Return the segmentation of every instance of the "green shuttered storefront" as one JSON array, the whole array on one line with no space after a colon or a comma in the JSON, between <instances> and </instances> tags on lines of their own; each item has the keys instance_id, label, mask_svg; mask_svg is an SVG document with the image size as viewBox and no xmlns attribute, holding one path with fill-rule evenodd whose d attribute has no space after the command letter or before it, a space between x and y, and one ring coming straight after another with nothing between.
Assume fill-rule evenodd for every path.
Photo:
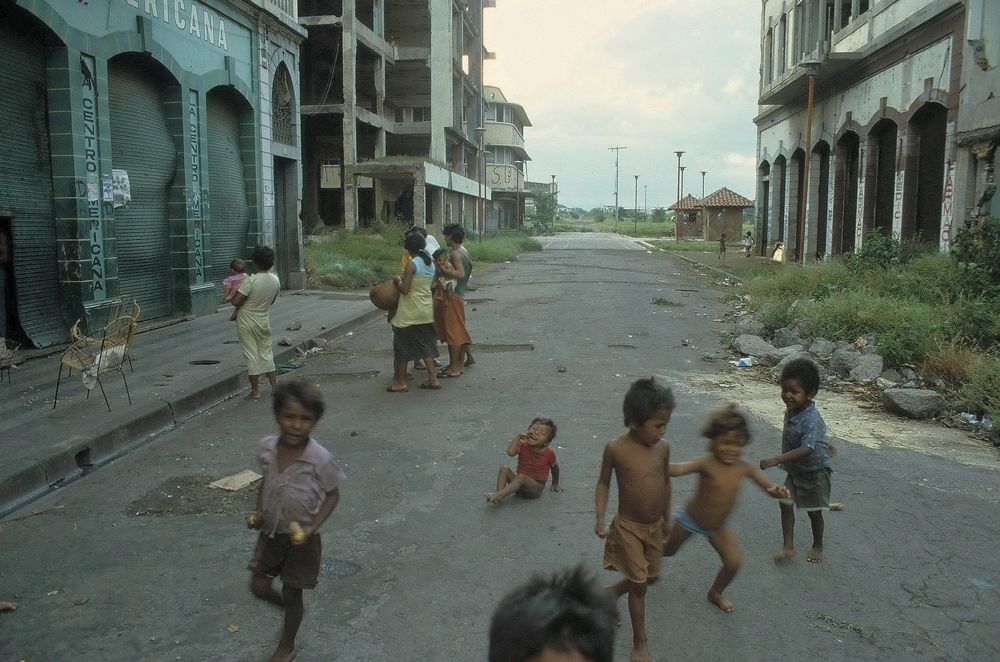
<instances>
[{"instance_id":1,"label":"green shuttered storefront","mask_svg":"<svg viewBox=\"0 0 1000 662\"><path fill-rule=\"evenodd\" d=\"M207 115L209 182L209 220L211 263L207 271L207 277L217 283L229 275L229 264L235 258L250 258L247 248L250 213L247 196L246 176L240 142L240 127L241 109L237 100L226 90L217 90L207 94Z\"/></svg>"},{"instance_id":2,"label":"green shuttered storefront","mask_svg":"<svg viewBox=\"0 0 1000 662\"><path fill-rule=\"evenodd\" d=\"M0 157L0 218L11 227L17 314L22 329L32 344L41 348L62 342L69 335L59 308L58 274L50 147L48 133L46 83L46 52L44 46L25 35L16 33L8 26L0 25L0 133L4 152Z\"/></svg>"},{"instance_id":3,"label":"green shuttered storefront","mask_svg":"<svg viewBox=\"0 0 1000 662\"><path fill-rule=\"evenodd\" d=\"M142 320L166 316L173 312L170 295L171 253L168 214L168 195L177 170L177 146L169 131L164 105L166 94L177 93L178 88L148 65L133 58L126 56L113 59L109 64L109 99L112 141L112 162L115 169L126 171L129 179L131 202L114 210L114 236L116 240L120 294L135 297L142 310Z\"/></svg>"}]
</instances>

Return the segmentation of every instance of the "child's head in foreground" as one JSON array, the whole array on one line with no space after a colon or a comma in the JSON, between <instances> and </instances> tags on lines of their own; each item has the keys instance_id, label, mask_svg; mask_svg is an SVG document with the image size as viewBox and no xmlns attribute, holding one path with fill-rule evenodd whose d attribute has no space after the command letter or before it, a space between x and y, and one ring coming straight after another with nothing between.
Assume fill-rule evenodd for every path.
<instances>
[{"instance_id":1,"label":"child's head in foreground","mask_svg":"<svg viewBox=\"0 0 1000 662\"><path fill-rule=\"evenodd\" d=\"M325 405L321 391L314 385L302 380L289 380L280 382L275 389L272 398L272 405L275 416L280 419L283 412L287 410L288 406L294 404L300 407L313 417L315 421L319 421L325 410Z\"/></svg>"},{"instance_id":2,"label":"child's head in foreground","mask_svg":"<svg viewBox=\"0 0 1000 662\"><path fill-rule=\"evenodd\" d=\"M665 409L671 412L675 407L675 401L671 390L657 382L653 377L639 379L633 382L625 396L623 404L624 424L629 427L643 425L660 410Z\"/></svg>"},{"instance_id":3,"label":"child's head in foreground","mask_svg":"<svg viewBox=\"0 0 1000 662\"><path fill-rule=\"evenodd\" d=\"M241 258L237 258L232 260L229 266L231 273L235 274L244 273L245 271L245 263Z\"/></svg>"},{"instance_id":4,"label":"child's head in foreground","mask_svg":"<svg viewBox=\"0 0 1000 662\"><path fill-rule=\"evenodd\" d=\"M818 366L814 361L804 358L793 359L786 364L781 373L781 396L788 409L798 411L811 402L818 392L820 381L820 375Z\"/></svg>"},{"instance_id":5,"label":"child's head in foreground","mask_svg":"<svg viewBox=\"0 0 1000 662\"><path fill-rule=\"evenodd\" d=\"M617 615L617 608L609 593L602 588L580 567L548 576L537 576L510 592L497 606L490 626L489 662L612 662Z\"/></svg>"},{"instance_id":6,"label":"child's head in foreground","mask_svg":"<svg viewBox=\"0 0 1000 662\"><path fill-rule=\"evenodd\" d=\"M710 440L709 451L720 460L727 461L739 458L742 454L744 447L749 443L751 435L748 422L744 414L740 411L735 403L727 403L711 412L701 427L700 434Z\"/></svg>"},{"instance_id":7,"label":"child's head in foreground","mask_svg":"<svg viewBox=\"0 0 1000 662\"><path fill-rule=\"evenodd\" d=\"M530 441L534 441L538 445L547 445L553 441L556 435L557 427L552 419L543 417L536 417L530 422L527 435Z\"/></svg>"}]
</instances>

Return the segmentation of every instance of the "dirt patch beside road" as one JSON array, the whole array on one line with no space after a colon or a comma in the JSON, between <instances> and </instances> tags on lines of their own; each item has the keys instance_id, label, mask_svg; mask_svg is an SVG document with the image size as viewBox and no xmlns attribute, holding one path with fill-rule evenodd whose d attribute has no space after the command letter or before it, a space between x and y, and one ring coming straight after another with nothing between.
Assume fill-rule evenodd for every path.
<instances>
[{"instance_id":1,"label":"dirt patch beside road","mask_svg":"<svg viewBox=\"0 0 1000 662\"><path fill-rule=\"evenodd\" d=\"M966 432L945 427L936 423L905 419L879 409L863 409L851 395L822 389L816 401L831 436L874 449L889 447L909 450L947 458L965 464L1000 471L1000 451L987 443L970 437ZM780 429L782 425L785 407L780 399L778 386L750 379L746 376L727 372L662 376L677 390L696 395L710 395L735 401L750 413Z\"/></svg>"}]
</instances>

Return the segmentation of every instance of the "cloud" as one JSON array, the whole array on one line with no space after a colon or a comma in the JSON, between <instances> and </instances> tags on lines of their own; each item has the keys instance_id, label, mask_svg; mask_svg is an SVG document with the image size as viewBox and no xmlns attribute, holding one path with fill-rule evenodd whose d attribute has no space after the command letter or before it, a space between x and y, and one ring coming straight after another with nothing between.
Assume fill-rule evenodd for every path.
<instances>
[{"instance_id":1,"label":"cloud","mask_svg":"<svg viewBox=\"0 0 1000 662\"><path fill-rule=\"evenodd\" d=\"M613 204L614 154L606 148L618 145L629 147L620 153L620 191L634 193L633 174L640 174L639 186L648 185L648 205L667 206L676 200L676 149L686 150L683 161L689 173L707 170L707 191L726 186L753 198L756 100L759 58L759 6L745 0L713 0L711 13L702 4L683 0L619 0L612 5L594 0L502 0L485 14L485 42L498 59L487 63L485 83L501 87L508 99L524 106L533 124L524 134L530 157L529 180L547 180L550 174L558 174L562 203L586 207ZM744 161L730 161L730 154L747 155Z\"/></svg>"}]
</instances>

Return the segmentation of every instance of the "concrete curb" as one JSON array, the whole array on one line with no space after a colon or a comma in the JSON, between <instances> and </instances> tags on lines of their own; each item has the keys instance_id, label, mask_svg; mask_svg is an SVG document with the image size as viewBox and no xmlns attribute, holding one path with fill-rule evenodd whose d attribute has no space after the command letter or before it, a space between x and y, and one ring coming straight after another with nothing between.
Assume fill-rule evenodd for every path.
<instances>
[{"instance_id":1,"label":"concrete curb","mask_svg":"<svg viewBox=\"0 0 1000 662\"><path fill-rule=\"evenodd\" d=\"M170 431L189 420L246 390L243 369L223 371L195 385L185 393L137 407L133 416L117 421L108 429L95 433L73 436L47 448L45 455L26 461L13 472L0 479L0 518L112 461ZM383 315L384 311L374 309L328 330L312 338L275 354L275 363L282 362L323 343L316 342L321 339L328 341L348 333Z\"/></svg>"}]
</instances>

